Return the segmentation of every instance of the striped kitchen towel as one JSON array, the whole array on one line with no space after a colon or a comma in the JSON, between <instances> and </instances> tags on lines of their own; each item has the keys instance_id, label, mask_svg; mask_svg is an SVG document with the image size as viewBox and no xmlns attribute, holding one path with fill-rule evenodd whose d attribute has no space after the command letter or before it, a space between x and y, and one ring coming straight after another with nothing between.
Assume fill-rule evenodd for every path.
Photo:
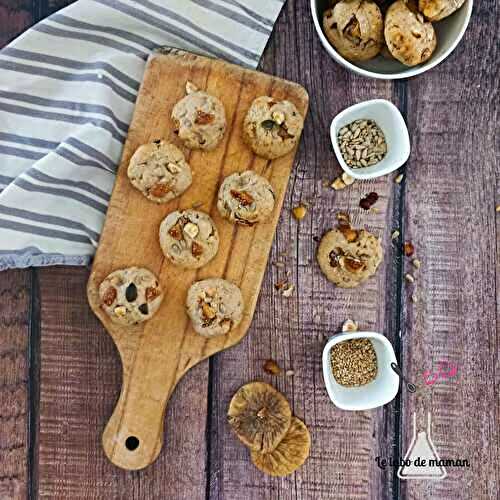
<instances>
[{"instance_id":1,"label":"striped kitchen towel","mask_svg":"<svg viewBox=\"0 0 500 500\"><path fill-rule=\"evenodd\" d=\"M98 242L122 149L148 55L157 47L170 46L218 57L250 68L256 67L285 0L80 0L34 26L0 52L0 269L61 264L86 265L92 257Z\"/></svg>"}]
</instances>

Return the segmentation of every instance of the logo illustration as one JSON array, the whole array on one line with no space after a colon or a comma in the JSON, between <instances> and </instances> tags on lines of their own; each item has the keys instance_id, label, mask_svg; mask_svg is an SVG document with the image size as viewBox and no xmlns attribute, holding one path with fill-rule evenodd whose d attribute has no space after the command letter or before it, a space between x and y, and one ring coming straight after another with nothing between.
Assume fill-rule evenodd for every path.
<instances>
[{"instance_id":1,"label":"logo illustration","mask_svg":"<svg viewBox=\"0 0 500 500\"><path fill-rule=\"evenodd\" d=\"M401 479L428 479L437 480L444 479L447 474L445 469L440 463L441 461L431 438L431 415L429 411L427 414L427 429L422 431L417 432L417 426L416 411L413 414L413 437L408 451L405 456L403 464L399 467L397 475Z\"/></svg>"}]
</instances>

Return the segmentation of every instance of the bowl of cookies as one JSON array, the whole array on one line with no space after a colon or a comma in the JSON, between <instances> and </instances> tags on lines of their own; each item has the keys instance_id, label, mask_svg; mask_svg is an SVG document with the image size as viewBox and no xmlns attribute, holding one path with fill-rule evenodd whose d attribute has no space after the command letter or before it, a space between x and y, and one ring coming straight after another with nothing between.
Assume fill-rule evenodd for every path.
<instances>
[{"instance_id":1,"label":"bowl of cookies","mask_svg":"<svg viewBox=\"0 0 500 500\"><path fill-rule=\"evenodd\" d=\"M364 76L380 79L401 79L418 75L436 66L450 55L461 40L469 23L473 6L473 0L310 0L314 24L323 46L334 60L351 71Z\"/></svg>"}]
</instances>

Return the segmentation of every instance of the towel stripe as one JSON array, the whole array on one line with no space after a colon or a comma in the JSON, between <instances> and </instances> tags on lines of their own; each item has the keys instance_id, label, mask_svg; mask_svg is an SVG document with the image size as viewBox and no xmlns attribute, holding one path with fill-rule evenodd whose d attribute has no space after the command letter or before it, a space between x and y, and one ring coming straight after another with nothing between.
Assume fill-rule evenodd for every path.
<instances>
[{"instance_id":1,"label":"towel stripe","mask_svg":"<svg viewBox=\"0 0 500 500\"><path fill-rule=\"evenodd\" d=\"M104 75L98 75L90 73L84 74L72 73L68 73L47 68L17 63L7 60L2 60L0 56L0 69L4 69L17 72L25 73L34 76L45 76L49 78L65 81L84 82L91 82L105 85L111 88L116 94L132 103L135 103L136 95L137 94L126 91L112 80Z\"/></svg>"},{"instance_id":2,"label":"towel stripe","mask_svg":"<svg viewBox=\"0 0 500 500\"><path fill-rule=\"evenodd\" d=\"M129 87L132 91L138 91L141 84L109 63L101 61L87 63L80 61L29 51L16 49L12 47L7 47L2 51L2 55L7 55L18 59L41 63L45 63L50 65L79 70L90 70L105 71L112 76Z\"/></svg>"}]
</instances>

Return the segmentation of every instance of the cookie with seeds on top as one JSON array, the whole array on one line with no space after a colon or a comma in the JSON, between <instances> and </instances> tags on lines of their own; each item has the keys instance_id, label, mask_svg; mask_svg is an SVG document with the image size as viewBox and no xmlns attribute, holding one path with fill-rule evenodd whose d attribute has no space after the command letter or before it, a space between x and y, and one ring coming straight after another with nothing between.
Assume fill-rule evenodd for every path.
<instances>
[{"instance_id":1,"label":"cookie with seeds on top","mask_svg":"<svg viewBox=\"0 0 500 500\"><path fill-rule=\"evenodd\" d=\"M174 105L171 116L174 123L175 132L183 142L185 147L190 149L213 150L221 141L224 135L226 128L226 120L225 109L221 101L216 97L198 89L188 82L186 86L187 95Z\"/></svg>"},{"instance_id":2,"label":"cookie with seeds on top","mask_svg":"<svg viewBox=\"0 0 500 500\"><path fill-rule=\"evenodd\" d=\"M174 264L185 268L192 269L200 268L209 262L217 253L219 246L219 237L217 229L213 221L209 215L203 212L189 209L191 210L175 211L169 214L161 223L159 233L160 245L165 256Z\"/></svg>"},{"instance_id":3,"label":"cookie with seeds on top","mask_svg":"<svg viewBox=\"0 0 500 500\"><path fill-rule=\"evenodd\" d=\"M294 104L288 100L279 101L267 96L260 96L253 101L245 117L243 127L243 139L257 155L269 159L274 159L282 156L292 151L299 141L303 129L304 119Z\"/></svg>"},{"instance_id":4,"label":"cookie with seeds on top","mask_svg":"<svg viewBox=\"0 0 500 500\"><path fill-rule=\"evenodd\" d=\"M250 170L240 173L235 173L225 178L219 189L217 206L220 214L229 221L248 226L252 226L259 222L263 222L269 219L273 211L275 202L275 195L271 184L263 177Z\"/></svg>"},{"instance_id":5,"label":"cookie with seeds on top","mask_svg":"<svg viewBox=\"0 0 500 500\"><path fill-rule=\"evenodd\" d=\"M132 185L141 192L147 198L157 203L165 203L180 195L188 189L192 182L192 175L190 165L186 162L185 157L181 150L174 145L162 140L157 140L152 143L141 145L135 152L130 160L127 173Z\"/></svg>"},{"instance_id":6,"label":"cookie with seeds on top","mask_svg":"<svg viewBox=\"0 0 500 500\"><path fill-rule=\"evenodd\" d=\"M186 308L194 330L199 334L206 337L212 337L227 334L236 327L241 322L243 311L243 298L240 289L232 283L223 279L217 278L195 282L189 289L186 300Z\"/></svg>"},{"instance_id":7,"label":"cookie with seeds on top","mask_svg":"<svg viewBox=\"0 0 500 500\"><path fill-rule=\"evenodd\" d=\"M99 296L102 308L112 321L125 326L129 326L149 320L157 311L163 301L163 293L157 277L148 269L136 267L131 267L114 271L103 280L99 287Z\"/></svg>"}]
</instances>

